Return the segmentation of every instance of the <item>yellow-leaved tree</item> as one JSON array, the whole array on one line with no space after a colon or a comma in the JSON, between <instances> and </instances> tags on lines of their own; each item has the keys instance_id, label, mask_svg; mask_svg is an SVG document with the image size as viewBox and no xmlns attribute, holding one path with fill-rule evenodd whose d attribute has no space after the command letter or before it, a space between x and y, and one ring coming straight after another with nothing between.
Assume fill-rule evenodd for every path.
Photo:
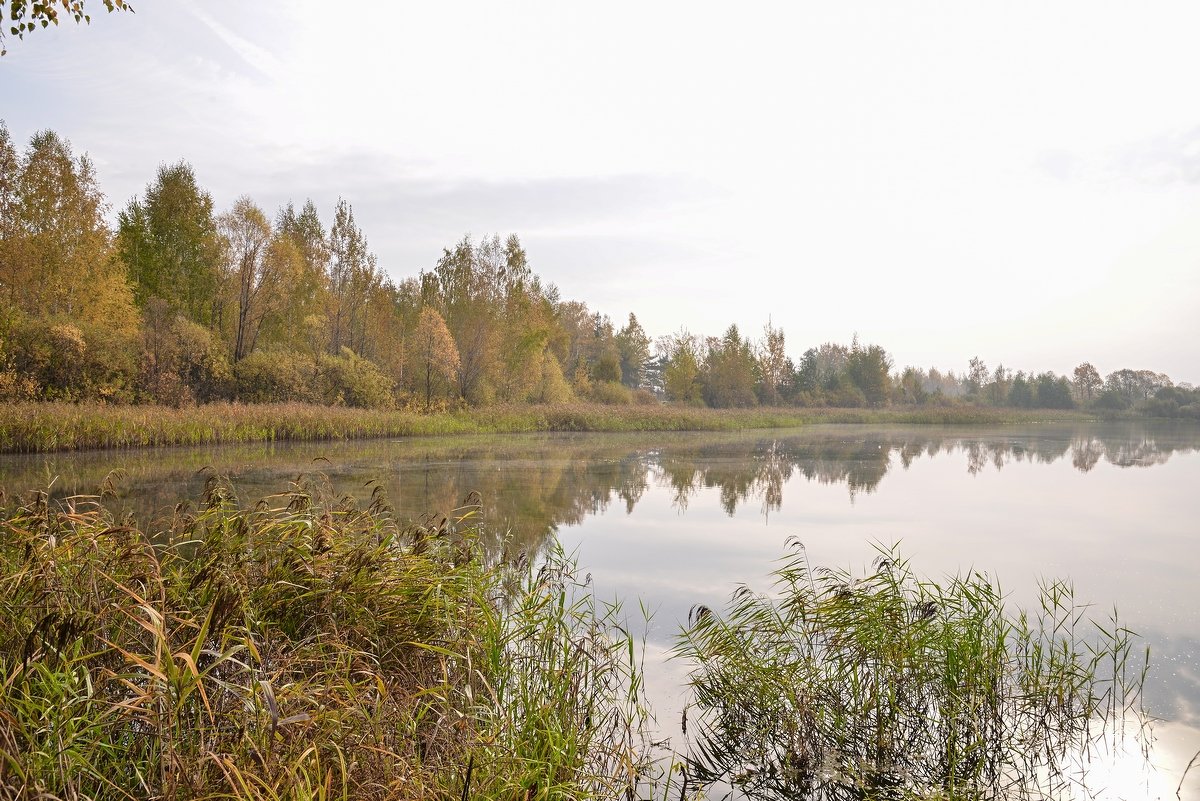
<instances>
[{"instance_id":1,"label":"yellow-leaved tree","mask_svg":"<svg viewBox=\"0 0 1200 801\"><path fill-rule=\"evenodd\" d=\"M431 409L434 383L435 379L448 384L453 381L460 364L459 354L453 338L442 316L432 306L425 306L421 311L415 331L409 343L410 360L412 364L420 370L424 385L426 410Z\"/></svg>"}]
</instances>

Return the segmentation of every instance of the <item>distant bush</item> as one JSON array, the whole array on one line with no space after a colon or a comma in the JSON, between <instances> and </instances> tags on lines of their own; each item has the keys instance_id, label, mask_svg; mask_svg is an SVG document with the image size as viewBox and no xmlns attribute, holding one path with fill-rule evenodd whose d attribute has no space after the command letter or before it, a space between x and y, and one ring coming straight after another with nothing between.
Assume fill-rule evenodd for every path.
<instances>
[{"instance_id":1,"label":"distant bush","mask_svg":"<svg viewBox=\"0 0 1200 801\"><path fill-rule=\"evenodd\" d=\"M285 351L255 351L234 365L233 372L236 398L242 402L257 403L286 402L290 401L319 402L316 390L318 383L316 372L318 363L297 354Z\"/></svg>"},{"instance_id":2,"label":"distant bush","mask_svg":"<svg viewBox=\"0 0 1200 801\"><path fill-rule=\"evenodd\" d=\"M233 376L225 348L212 331L181 316L172 316L161 301L152 301L146 309L142 340L142 366L140 382L142 394L159 403L177 407L226 398L230 395Z\"/></svg>"},{"instance_id":3,"label":"distant bush","mask_svg":"<svg viewBox=\"0 0 1200 801\"><path fill-rule=\"evenodd\" d=\"M1120 392L1113 390L1106 390L1097 399L1094 404L1095 408L1104 410L1115 411L1123 411L1131 407L1131 405L1128 399Z\"/></svg>"},{"instance_id":4,"label":"distant bush","mask_svg":"<svg viewBox=\"0 0 1200 801\"><path fill-rule=\"evenodd\" d=\"M35 392L38 399L76 401L80 400L131 401L136 370L133 344L124 336L89 325L54 319L20 320L11 327L5 339L6 353L0 355L7 365L3 371L14 373L14 377L4 380L5 391L15 394Z\"/></svg>"},{"instance_id":5,"label":"distant bush","mask_svg":"<svg viewBox=\"0 0 1200 801\"><path fill-rule=\"evenodd\" d=\"M647 389L639 388L633 392L632 399L633 403L637 405L655 405L660 403L660 399L654 393Z\"/></svg>"},{"instance_id":6,"label":"distant bush","mask_svg":"<svg viewBox=\"0 0 1200 801\"><path fill-rule=\"evenodd\" d=\"M363 408L379 409L393 407L395 399L393 393L395 384L379 367L369 360L359 357L347 348L343 348L341 354L335 357L321 357L322 394L326 403Z\"/></svg>"},{"instance_id":7,"label":"distant bush","mask_svg":"<svg viewBox=\"0 0 1200 801\"><path fill-rule=\"evenodd\" d=\"M239 362L233 368L236 400L249 403L301 402L372 409L392 408L395 404L394 383L375 363L356 355L347 348L338 356L319 355L316 359L308 355L283 350L255 351Z\"/></svg>"},{"instance_id":8,"label":"distant bush","mask_svg":"<svg viewBox=\"0 0 1200 801\"><path fill-rule=\"evenodd\" d=\"M593 382L591 389L591 400L598 403L610 405L630 405L633 401L633 394L631 390L618 382L605 380Z\"/></svg>"},{"instance_id":9,"label":"distant bush","mask_svg":"<svg viewBox=\"0 0 1200 801\"><path fill-rule=\"evenodd\" d=\"M558 360L548 351L543 354L540 369L540 376L531 393L529 400L534 403L553 404L569 403L575 399L575 395L565 377Z\"/></svg>"}]
</instances>

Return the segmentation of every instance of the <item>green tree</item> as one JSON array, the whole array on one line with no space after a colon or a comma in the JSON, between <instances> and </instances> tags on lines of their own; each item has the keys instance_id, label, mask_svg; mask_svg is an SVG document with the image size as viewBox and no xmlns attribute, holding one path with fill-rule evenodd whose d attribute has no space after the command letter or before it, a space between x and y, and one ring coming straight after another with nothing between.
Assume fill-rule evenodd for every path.
<instances>
[{"instance_id":1,"label":"green tree","mask_svg":"<svg viewBox=\"0 0 1200 801\"><path fill-rule=\"evenodd\" d=\"M696 336L684 330L660 339L657 350L666 361L663 378L665 392L668 399L677 402L693 405L703 405L703 386L701 380L701 357L700 344Z\"/></svg>"},{"instance_id":2,"label":"green tree","mask_svg":"<svg viewBox=\"0 0 1200 801\"><path fill-rule=\"evenodd\" d=\"M890 372L892 361L884 349L879 345L860 346L856 336L851 348L846 367L847 376L855 387L860 390L867 403L873 406L882 405L886 400L890 390Z\"/></svg>"},{"instance_id":3,"label":"green tree","mask_svg":"<svg viewBox=\"0 0 1200 801\"><path fill-rule=\"evenodd\" d=\"M719 408L753 406L758 403L754 390L756 382L756 363L751 345L748 340L742 338L736 324L730 326L721 338L709 340L704 367L704 398L708 405Z\"/></svg>"},{"instance_id":4,"label":"green tree","mask_svg":"<svg viewBox=\"0 0 1200 801\"><path fill-rule=\"evenodd\" d=\"M88 156L73 157L69 143L47 130L34 135L21 159L17 159L5 129L0 128L0 202L4 211L0 240L0 287L12 308L36 317L60 316L78 322L96 322L128 332L137 327L128 289L120 270L113 262L112 237L103 217L107 207Z\"/></svg>"},{"instance_id":5,"label":"green tree","mask_svg":"<svg viewBox=\"0 0 1200 801\"><path fill-rule=\"evenodd\" d=\"M633 389L641 388L645 379L646 367L650 360L650 347L651 341L633 313L629 313L628 323L614 336L620 361L621 382Z\"/></svg>"},{"instance_id":6,"label":"green tree","mask_svg":"<svg viewBox=\"0 0 1200 801\"><path fill-rule=\"evenodd\" d=\"M274 231L294 246L299 256L295 271L289 275L286 290L279 313L272 318L264 321L262 334L268 343L293 345L308 344L313 333L310 318L317 317L324 320L329 306L328 278L329 250L325 232L314 204L310 198L298 214L291 201L277 213ZM322 351L327 351L329 332L319 335Z\"/></svg>"},{"instance_id":7,"label":"green tree","mask_svg":"<svg viewBox=\"0 0 1200 801\"><path fill-rule=\"evenodd\" d=\"M909 366L905 368L900 377L897 389L898 399L903 403L917 405L925 403L929 399L929 394L925 387L926 377L923 370Z\"/></svg>"},{"instance_id":8,"label":"green tree","mask_svg":"<svg viewBox=\"0 0 1200 801\"><path fill-rule=\"evenodd\" d=\"M222 242L214 215L212 195L198 187L191 165L182 162L160 166L155 179L147 188L144 199L134 199L119 215L118 245L121 258L127 268L138 305L144 308L149 298L158 297L166 301L170 310L209 327L220 328L223 312L221 286Z\"/></svg>"},{"instance_id":9,"label":"green tree","mask_svg":"<svg viewBox=\"0 0 1200 801\"><path fill-rule=\"evenodd\" d=\"M1071 385L1066 377L1059 377L1051 372L1046 372L1037 376L1034 382L1035 388L1036 405L1040 408L1059 409L1067 409L1075 407L1071 394Z\"/></svg>"},{"instance_id":10,"label":"green tree","mask_svg":"<svg viewBox=\"0 0 1200 801\"><path fill-rule=\"evenodd\" d=\"M1018 371L1011 381L1008 397L1009 404L1019 408L1032 408L1035 403L1034 390L1033 386L1023 371Z\"/></svg>"},{"instance_id":11,"label":"green tree","mask_svg":"<svg viewBox=\"0 0 1200 801\"><path fill-rule=\"evenodd\" d=\"M459 396L470 403L487 402L494 394L493 382L499 361L500 338L497 318L500 299L497 295L495 277L487 272L496 265L477 259L476 248L469 237L464 237L451 249L445 249L431 273L421 275L426 295L440 306L446 323L457 345L460 361L456 374Z\"/></svg>"}]
</instances>

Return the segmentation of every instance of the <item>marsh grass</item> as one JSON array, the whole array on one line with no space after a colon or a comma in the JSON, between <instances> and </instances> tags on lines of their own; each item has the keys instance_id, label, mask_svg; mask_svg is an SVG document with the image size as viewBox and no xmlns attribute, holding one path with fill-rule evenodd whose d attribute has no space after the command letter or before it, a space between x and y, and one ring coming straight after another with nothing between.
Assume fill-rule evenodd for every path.
<instances>
[{"instance_id":1,"label":"marsh grass","mask_svg":"<svg viewBox=\"0 0 1200 801\"><path fill-rule=\"evenodd\" d=\"M300 485L240 512L228 484L213 477L197 509L183 504L154 531L108 517L95 498L75 498L58 507L39 492L0 511L0 799L139 799L612 798L627 790L642 768L641 684L631 639L620 626L620 608L598 604L562 553L489 559L474 533L475 504L401 529L378 491L366 509L323 494L320 482Z\"/></svg>"},{"instance_id":2,"label":"marsh grass","mask_svg":"<svg viewBox=\"0 0 1200 801\"><path fill-rule=\"evenodd\" d=\"M802 547L796 542L775 573L777 593L768 598L741 587L722 614L699 607L677 644L676 655L689 661L693 697L682 792L723 783L757 799L961 798L1047 798L1081 777L1066 775L1068 756L1086 752L1101 726L1115 725L1137 711L1147 658L1134 652L1134 635L1114 619L1093 627L1066 583L1045 584L1035 614L1007 615L999 588L984 575L973 573L937 584L920 579L894 551L882 550L871 574L810 568Z\"/></svg>"},{"instance_id":3,"label":"marsh grass","mask_svg":"<svg viewBox=\"0 0 1200 801\"><path fill-rule=\"evenodd\" d=\"M31 452L282 441L307 441L460 434L564 431L625 432L652 431L708 431L787 427L819 423L985 424L1091 419L1081 413L954 406L912 409L703 409L664 405L612 406L585 404L499 406L430 414L320 406L295 403L254 405L218 403L180 409L163 406L118 406L89 403L0 403L0 452Z\"/></svg>"}]
</instances>

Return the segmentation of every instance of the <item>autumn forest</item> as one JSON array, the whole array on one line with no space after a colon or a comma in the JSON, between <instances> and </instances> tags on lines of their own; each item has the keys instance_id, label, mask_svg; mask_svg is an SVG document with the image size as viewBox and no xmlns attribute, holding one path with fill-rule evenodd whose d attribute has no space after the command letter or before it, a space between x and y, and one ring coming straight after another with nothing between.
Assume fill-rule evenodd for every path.
<instances>
[{"instance_id":1,"label":"autumn forest","mask_svg":"<svg viewBox=\"0 0 1200 801\"><path fill-rule=\"evenodd\" d=\"M117 211L115 231L108 221L111 208L93 164L55 132L39 132L20 150L0 124L0 401L63 400L186 406L220 400L254 403L287 401L368 408L442 409L493 404L549 404L579 401L618 405L667 402L709 407L789 406L870 407L939 404L1062 409L1080 407L1200 419L1200 391L1148 369L1122 369L1104 377L1086 361L1067 376L990 367L975 357L962 373L897 366L881 345L823 343L790 359L784 331L768 322L759 337L749 337L733 325L717 337L681 331L652 340L633 313L619 322L565 297L533 271L517 234L461 239L415 276L393 278L379 264L349 202L340 198L328 225L310 199L269 213L245 195L220 212L186 160L162 165L141 194Z\"/></svg>"}]
</instances>

